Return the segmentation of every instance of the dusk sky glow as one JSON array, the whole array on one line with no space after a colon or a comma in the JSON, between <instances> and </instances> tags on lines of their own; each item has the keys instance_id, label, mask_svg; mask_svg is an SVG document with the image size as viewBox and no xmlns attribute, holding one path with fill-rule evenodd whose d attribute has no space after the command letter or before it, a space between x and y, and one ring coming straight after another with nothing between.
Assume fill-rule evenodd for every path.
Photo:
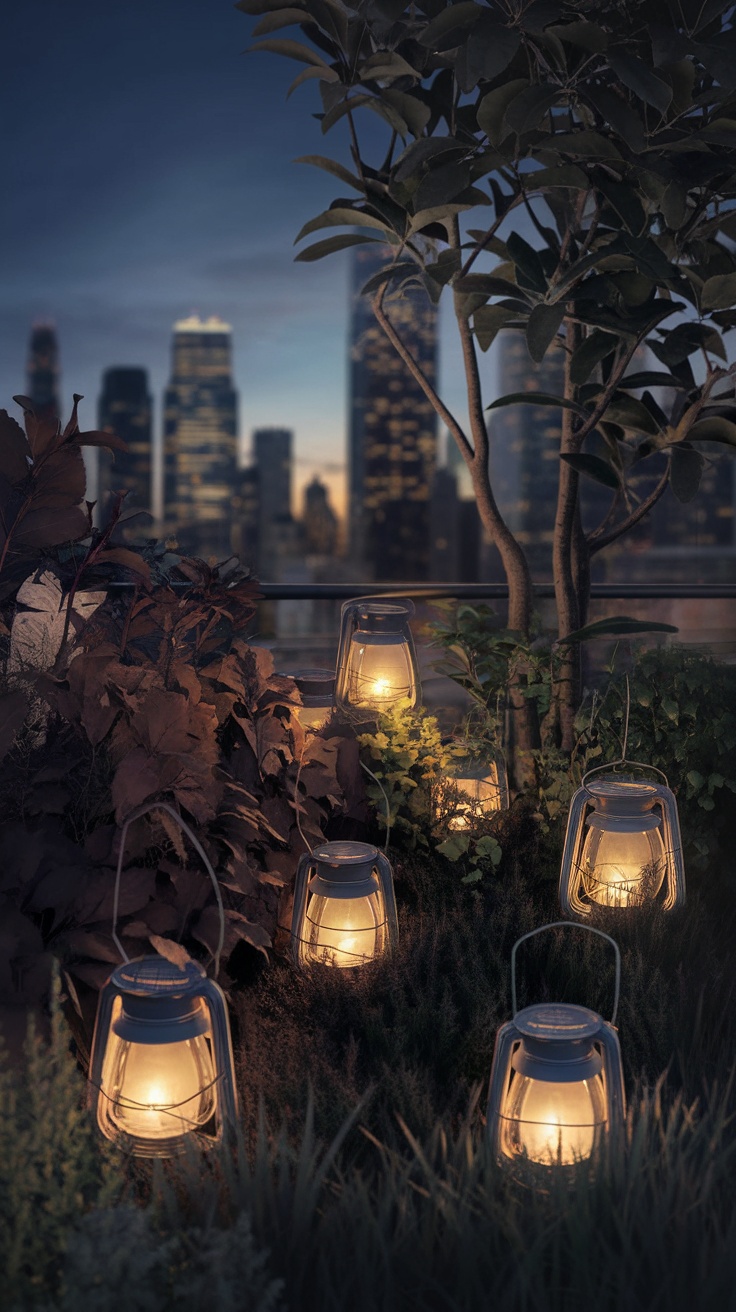
<instances>
[{"instance_id":1,"label":"dusk sky glow","mask_svg":"<svg viewBox=\"0 0 736 1312\"><path fill-rule=\"evenodd\" d=\"M315 264L293 264L293 239L304 222L329 204L339 183L317 169L292 163L301 154L348 155L340 126L324 139L312 114L320 107L316 84L308 83L286 101L286 90L300 67L269 54L244 54L254 23L223 0L159 0L153 9L147 0L110 7L84 0L63 7L49 0L25 0L6 16L6 61L2 87L4 207L1 214L0 405L18 415L11 396L24 390L28 336L33 320L52 319L60 336L63 406L69 408L72 391L83 392L82 427L94 427L102 370L113 365L142 365L149 370L159 429L162 391L167 377L172 323L192 311L220 315L232 325L243 444L255 426L277 425L295 429L298 485L321 470L341 504L345 453L348 263L343 254ZM443 326L441 356L443 390L451 405L460 401L456 359Z\"/></svg>"}]
</instances>

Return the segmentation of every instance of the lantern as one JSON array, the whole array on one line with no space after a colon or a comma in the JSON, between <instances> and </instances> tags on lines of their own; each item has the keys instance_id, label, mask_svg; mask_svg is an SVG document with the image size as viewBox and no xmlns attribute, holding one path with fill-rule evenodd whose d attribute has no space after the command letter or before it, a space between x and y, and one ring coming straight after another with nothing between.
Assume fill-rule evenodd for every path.
<instances>
[{"instance_id":1,"label":"lantern","mask_svg":"<svg viewBox=\"0 0 736 1312\"><path fill-rule=\"evenodd\" d=\"M398 925L391 868L387 858L373 846L358 842L325 842L300 859L296 877L291 936L292 956L297 967L319 964L346 969L360 966L382 955L398 940Z\"/></svg>"},{"instance_id":2,"label":"lantern","mask_svg":"<svg viewBox=\"0 0 736 1312\"><path fill-rule=\"evenodd\" d=\"M301 696L302 705L294 709L301 726L306 729L319 730L331 715L333 707L335 676L333 671L321 669L304 669L289 676L293 679Z\"/></svg>"},{"instance_id":3,"label":"lantern","mask_svg":"<svg viewBox=\"0 0 736 1312\"><path fill-rule=\"evenodd\" d=\"M515 954L520 944L537 933L559 926L550 924L526 935L516 943L512 952L512 995L514 1016L497 1034L491 1074L487 1119L488 1130L498 1162L512 1172L543 1172L555 1168L575 1168L586 1162L590 1168L605 1144L618 1148L622 1141L625 1113L625 1098L619 1045L613 1022L617 1010L620 975L620 957L616 943L606 935L600 935L613 945L616 957L615 1009L610 1023L584 1006L544 1002L516 1011Z\"/></svg>"},{"instance_id":4,"label":"lantern","mask_svg":"<svg viewBox=\"0 0 736 1312\"><path fill-rule=\"evenodd\" d=\"M336 679L336 701L339 708L349 715L366 716L386 711L401 701L407 701L412 708L419 703L420 689L416 658L409 622L415 610L412 602L390 603L359 600L346 603L342 610L340 643L338 653Z\"/></svg>"},{"instance_id":5,"label":"lantern","mask_svg":"<svg viewBox=\"0 0 736 1312\"><path fill-rule=\"evenodd\" d=\"M237 1117L237 1099L231 1041L224 996L216 983L208 978L202 966L190 960L180 967L161 956L149 956L119 965L100 994L91 1058L89 1090L90 1104L103 1134L136 1156L163 1157L182 1152L192 1139L207 1144L220 1140L225 1127L233 1128Z\"/></svg>"},{"instance_id":6,"label":"lantern","mask_svg":"<svg viewBox=\"0 0 736 1312\"><path fill-rule=\"evenodd\" d=\"M653 770L665 782L655 784L639 779L609 774L589 783L593 771L586 775L571 804L561 868L559 891L561 907L565 914L587 916L596 908L631 908L656 903L667 911L685 902L685 879L676 802L664 776L652 767L639 767Z\"/></svg>"},{"instance_id":7,"label":"lantern","mask_svg":"<svg viewBox=\"0 0 736 1312\"><path fill-rule=\"evenodd\" d=\"M454 762L447 776L444 798L449 804L451 810L447 824L450 830L456 831L473 829L478 823L495 812L507 808L509 804L507 775L504 758L500 752L488 746L482 759L469 757L461 758Z\"/></svg>"}]
</instances>

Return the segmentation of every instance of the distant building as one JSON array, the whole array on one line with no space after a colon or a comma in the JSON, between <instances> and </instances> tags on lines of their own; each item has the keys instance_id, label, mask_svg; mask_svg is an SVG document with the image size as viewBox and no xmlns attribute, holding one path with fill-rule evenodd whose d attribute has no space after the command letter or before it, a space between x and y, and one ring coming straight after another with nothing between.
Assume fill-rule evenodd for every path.
<instances>
[{"instance_id":1,"label":"distant building","mask_svg":"<svg viewBox=\"0 0 736 1312\"><path fill-rule=\"evenodd\" d=\"M258 567L260 575L265 578L275 578L284 559L300 554L297 525L292 516L291 507L293 465L293 433L291 429L273 427L254 430L253 436L253 453L258 482L259 507L258 516Z\"/></svg>"},{"instance_id":2,"label":"distant building","mask_svg":"<svg viewBox=\"0 0 736 1312\"><path fill-rule=\"evenodd\" d=\"M561 432L560 410L554 407L519 403L493 411L489 424L490 464L491 483L504 519L526 552L533 578L539 582L552 578L552 549L557 501ZM531 360L522 332L508 331L500 334L499 387L501 395L517 392L541 392L561 396L564 391L564 356L561 348L552 347L539 365ZM581 507L585 528L595 527L603 518L612 500L610 491L582 476L580 483ZM492 578L495 553L491 553L487 576Z\"/></svg>"},{"instance_id":3,"label":"distant building","mask_svg":"<svg viewBox=\"0 0 736 1312\"><path fill-rule=\"evenodd\" d=\"M245 566L256 572L258 557L260 500L258 471L253 465L237 473L236 490L233 500L233 550Z\"/></svg>"},{"instance_id":4,"label":"distant building","mask_svg":"<svg viewBox=\"0 0 736 1312\"><path fill-rule=\"evenodd\" d=\"M101 430L113 433L125 441L128 447L128 452L111 454L102 448L99 453L98 476L98 502L101 514L101 522L105 522L111 493L125 489L128 493L123 508L124 516L136 511L151 512L152 482L152 399L148 389L148 378L145 368L116 367L105 370L98 408L98 425ZM147 535L146 521L141 519L131 525L131 534L138 539Z\"/></svg>"},{"instance_id":5,"label":"distant building","mask_svg":"<svg viewBox=\"0 0 736 1312\"><path fill-rule=\"evenodd\" d=\"M39 409L49 409L55 416L60 416L60 383L58 342L55 327L49 323L38 323L32 327L29 348L26 391L29 397Z\"/></svg>"},{"instance_id":6,"label":"distant building","mask_svg":"<svg viewBox=\"0 0 736 1312\"><path fill-rule=\"evenodd\" d=\"M436 455L437 422L435 412L372 314L370 298L359 295L362 285L388 258L384 249L357 246L354 256L350 337L349 496L349 541L352 560L378 580L422 580L428 578L430 551L430 495ZM437 382L437 311L420 287L387 302L387 314L431 383Z\"/></svg>"},{"instance_id":7,"label":"distant building","mask_svg":"<svg viewBox=\"0 0 736 1312\"><path fill-rule=\"evenodd\" d=\"M166 529L176 535L181 549L205 557L226 558L232 551L232 501L236 488L237 460L237 395L232 382L232 343L230 326L215 317L205 320L192 316L174 324L171 380L164 397L164 496Z\"/></svg>"},{"instance_id":8,"label":"distant building","mask_svg":"<svg viewBox=\"0 0 736 1312\"><path fill-rule=\"evenodd\" d=\"M302 519L305 547L307 554L327 558L334 558L337 551L338 525L337 517L330 504L327 488L316 475L304 490L303 515Z\"/></svg>"}]
</instances>

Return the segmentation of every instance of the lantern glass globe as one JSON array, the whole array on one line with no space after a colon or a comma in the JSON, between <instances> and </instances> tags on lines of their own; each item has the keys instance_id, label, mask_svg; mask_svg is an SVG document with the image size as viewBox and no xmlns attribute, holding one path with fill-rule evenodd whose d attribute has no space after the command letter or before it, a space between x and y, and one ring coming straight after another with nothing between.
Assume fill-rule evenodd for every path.
<instances>
[{"instance_id":1,"label":"lantern glass globe","mask_svg":"<svg viewBox=\"0 0 736 1312\"><path fill-rule=\"evenodd\" d=\"M508 1157L524 1156L530 1161L546 1165L571 1165L591 1158L595 1146L597 1127L606 1124L605 1100L600 1077L595 1077L572 1083L547 1082L527 1076L515 1075L501 1124L501 1151Z\"/></svg>"},{"instance_id":2,"label":"lantern glass globe","mask_svg":"<svg viewBox=\"0 0 736 1312\"><path fill-rule=\"evenodd\" d=\"M411 654L407 643L401 634L375 634L358 631L351 638L348 659L347 697L350 704L362 708L370 708L377 711L385 711L403 699L413 699L415 695L415 684Z\"/></svg>"},{"instance_id":3,"label":"lantern glass globe","mask_svg":"<svg viewBox=\"0 0 736 1312\"><path fill-rule=\"evenodd\" d=\"M335 898L317 895L311 898L306 918L304 955L305 963L318 963L343 968L362 965L383 952L385 945L385 911L380 890L370 895L357 898Z\"/></svg>"},{"instance_id":4,"label":"lantern glass globe","mask_svg":"<svg viewBox=\"0 0 736 1312\"><path fill-rule=\"evenodd\" d=\"M619 832L590 827L586 836L581 861L584 890L591 902L608 907L626 907L654 899L661 888L665 872L666 856L660 827L638 832Z\"/></svg>"},{"instance_id":5,"label":"lantern glass globe","mask_svg":"<svg viewBox=\"0 0 736 1312\"><path fill-rule=\"evenodd\" d=\"M160 1043L137 1043L118 1038L113 1031L106 1054L102 1077L102 1089L109 1102L109 1117L115 1130L146 1140L167 1140L176 1135L204 1127L216 1111L215 1074L210 1046L204 1034L178 1042Z\"/></svg>"}]
</instances>

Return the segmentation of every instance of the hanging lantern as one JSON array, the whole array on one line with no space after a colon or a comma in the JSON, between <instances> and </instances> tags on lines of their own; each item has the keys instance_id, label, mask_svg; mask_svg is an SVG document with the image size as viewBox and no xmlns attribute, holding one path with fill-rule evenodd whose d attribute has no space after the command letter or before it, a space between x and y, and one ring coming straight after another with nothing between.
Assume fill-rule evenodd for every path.
<instances>
[{"instance_id":1,"label":"hanging lantern","mask_svg":"<svg viewBox=\"0 0 736 1312\"><path fill-rule=\"evenodd\" d=\"M320 730L332 713L334 701L335 675L333 671L321 669L303 669L289 676L294 680L301 697L301 705L295 708L295 713L303 729Z\"/></svg>"},{"instance_id":2,"label":"hanging lantern","mask_svg":"<svg viewBox=\"0 0 736 1312\"><path fill-rule=\"evenodd\" d=\"M652 767L636 767L653 770L665 782L655 784L632 777L609 774L588 783L595 771L588 772L571 803L561 869L559 890L561 909L568 915L587 916L596 908L630 908L656 903L666 910L685 903L685 879L676 802L664 776Z\"/></svg>"},{"instance_id":3,"label":"hanging lantern","mask_svg":"<svg viewBox=\"0 0 736 1312\"><path fill-rule=\"evenodd\" d=\"M504 758L500 751L489 746L484 751L483 758L471 757L460 758L453 762L447 776L441 799L445 807L449 809L448 829L453 831L472 830L484 819L496 812L508 808L509 802L507 772Z\"/></svg>"},{"instance_id":4,"label":"hanging lantern","mask_svg":"<svg viewBox=\"0 0 736 1312\"><path fill-rule=\"evenodd\" d=\"M189 960L182 968L157 955L126 962L115 970L100 995L91 1056L89 1090L90 1104L102 1134L136 1156L163 1157L182 1152L193 1139L206 1144L220 1140L225 1127L233 1128L237 1118L237 1100L232 1049L224 995L199 964Z\"/></svg>"},{"instance_id":5,"label":"hanging lantern","mask_svg":"<svg viewBox=\"0 0 736 1312\"><path fill-rule=\"evenodd\" d=\"M398 940L398 925L391 867L386 857L373 846L358 842L326 842L300 859L296 877L291 936L292 956L297 967L321 964L345 969L360 966L382 955Z\"/></svg>"},{"instance_id":6,"label":"hanging lantern","mask_svg":"<svg viewBox=\"0 0 736 1312\"><path fill-rule=\"evenodd\" d=\"M584 1006L542 1003L516 1011L515 956L520 943L544 930L558 927L552 924L527 934L516 943L511 955L513 1020L502 1026L497 1035L492 1066L487 1116L488 1129L498 1162L513 1172L538 1172L556 1168L574 1168L585 1162L591 1166L606 1143L617 1149L622 1141L625 1113L625 1095L618 1037L613 1025L618 1003L621 960L616 943L606 935L600 935L613 945L616 957L615 1009L610 1023Z\"/></svg>"},{"instance_id":7,"label":"hanging lantern","mask_svg":"<svg viewBox=\"0 0 736 1312\"><path fill-rule=\"evenodd\" d=\"M412 602L389 603L358 600L346 603L342 608L341 631L336 674L336 701L339 708L349 715L370 715L389 710L400 701L407 701L412 708L419 703L420 689L416 657L409 622L415 610Z\"/></svg>"}]
</instances>

